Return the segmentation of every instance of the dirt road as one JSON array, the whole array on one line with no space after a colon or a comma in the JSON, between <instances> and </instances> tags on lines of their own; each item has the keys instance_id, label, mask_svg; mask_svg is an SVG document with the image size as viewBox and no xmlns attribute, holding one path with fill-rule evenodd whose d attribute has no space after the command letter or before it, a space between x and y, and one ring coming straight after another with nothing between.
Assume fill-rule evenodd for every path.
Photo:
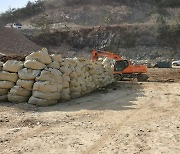
<instances>
[{"instance_id":1,"label":"dirt road","mask_svg":"<svg viewBox=\"0 0 180 154\"><path fill-rule=\"evenodd\" d=\"M0 153L5 154L14 154L29 153L38 154L43 153L60 154L64 153L70 154L77 153L88 154L103 153L112 154L130 153L161 154L159 153L175 154L180 153L180 83L177 79L176 83L171 81L165 82L149 82L139 83L135 81L123 82L116 83L106 88L93 93L78 99L63 103L54 106L41 108L24 104L20 104L0 103ZM152 76L149 80L153 80Z\"/></svg>"}]
</instances>

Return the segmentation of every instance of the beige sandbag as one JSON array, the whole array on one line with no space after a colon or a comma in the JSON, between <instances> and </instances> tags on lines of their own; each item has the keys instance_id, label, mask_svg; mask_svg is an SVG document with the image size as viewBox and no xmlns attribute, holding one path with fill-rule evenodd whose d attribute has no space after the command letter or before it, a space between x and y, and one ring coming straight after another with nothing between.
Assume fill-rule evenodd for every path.
<instances>
[{"instance_id":1,"label":"beige sandbag","mask_svg":"<svg viewBox=\"0 0 180 154\"><path fill-rule=\"evenodd\" d=\"M4 63L0 61L0 67L4 67L3 66Z\"/></svg>"},{"instance_id":2,"label":"beige sandbag","mask_svg":"<svg viewBox=\"0 0 180 154\"><path fill-rule=\"evenodd\" d=\"M8 101L7 96L8 95L0 95L0 102L4 102Z\"/></svg>"},{"instance_id":3,"label":"beige sandbag","mask_svg":"<svg viewBox=\"0 0 180 154\"><path fill-rule=\"evenodd\" d=\"M61 96L60 100L66 101L71 99L70 94L70 89L68 88L63 88L61 92Z\"/></svg>"},{"instance_id":4,"label":"beige sandbag","mask_svg":"<svg viewBox=\"0 0 180 154\"><path fill-rule=\"evenodd\" d=\"M11 94L9 93L7 96L9 102L13 102L18 103L27 102L29 99L29 97L20 96Z\"/></svg>"},{"instance_id":5,"label":"beige sandbag","mask_svg":"<svg viewBox=\"0 0 180 154\"><path fill-rule=\"evenodd\" d=\"M7 94L9 90L7 89L0 89L0 95L2 95Z\"/></svg>"},{"instance_id":6,"label":"beige sandbag","mask_svg":"<svg viewBox=\"0 0 180 154\"><path fill-rule=\"evenodd\" d=\"M37 98L33 96L31 96L28 102L30 104L41 106L48 106L53 105L58 103L58 100L49 100L45 99Z\"/></svg>"},{"instance_id":7,"label":"beige sandbag","mask_svg":"<svg viewBox=\"0 0 180 154\"><path fill-rule=\"evenodd\" d=\"M47 93L52 93L61 92L62 88L62 84L54 83L50 81L47 81L43 82L35 82L33 87L33 91L39 91Z\"/></svg>"},{"instance_id":8,"label":"beige sandbag","mask_svg":"<svg viewBox=\"0 0 180 154\"><path fill-rule=\"evenodd\" d=\"M55 61L52 62L52 63L48 65L48 67L58 69L60 68L60 66L59 62Z\"/></svg>"},{"instance_id":9,"label":"beige sandbag","mask_svg":"<svg viewBox=\"0 0 180 154\"><path fill-rule=\"evenodd\" d=\"M2 70L3 66L3 62L0 61L0 72Z\"/></svg>"},{"instance_id":10,"label":"beige sandbag","mask_svg":"<svg viewBox=\"0 0 180 154\"><path fill-rule=\"evenodd\" d=\"M65 81L62 82L62 87L65 88L69 88L69 82L65 80Z\"/></svg>"},{"instance_id":11,"label":"beige sandbag","mask_svg":"<svg viewBox=\"0 0 180 154\"><path fill-rule=\"evenodd\" d=\"M31 95L37 98L45 99L50 100L59 100L60 98L60 93L48 93L37 91L33 91L33 95Z\"/></svg>"},{"instance_id":12,"label":"beige sandbag","mask_svg":"<svg viewBox=\"0 0 180 154\"><path fill-rule=\"evenodd\" d=\"M20 86L15 86L12 88L11 89L9 93L15 95L28 97L29 96L30 97L32 93L31 91L25 89Z\"/></svg>"},{"instance_id":13,"label":"beige sandbag","mask_svg":"<svg viewBox=\"0 0 180 154\"><path fill-rule=\"evenodd\" d=\"M25 67L28 68L38 70L44 69L46 66L46 65L34 59L30 60L26 60L24 64Z\"/></svg>"},{"instance_id":14,"label":"beige sandbag","mask_svg":"<svg viewBox=\"0 0 180 154\"><path fill-rule=\"evenodd\" d=\"M51 54L50 56L52 60L52 61L56 61L61 63L63 60L61 55L59 54Z\"/></svg>"},{"instance_id":15,"label":"beige sandbag","mask_svg":"<svg viewBox=\"0 0 180 154\"><path fill-rule=\"evenodd\" d=\"M7 62L3 64L3 70L11 72L17 72L21 69L23 68L23 62L22 61L12 60L7 60L9 61L5 61Z\"/></svg>"},{"instance_id":16,"label":"beige sandbag","mask_svg":"<svg viewBox=\"0 0 180 154\"><path fill-rule=\"evenodd\" d=\"M0 88L3 89L8 89L12 88L15 84L14 82L6 81L0 81Z\"/></svg>"},{"instance_id":17,"label":"beige sandbag","mask_svg":"<svg viewBox=\"0 0 180 154\"><path fill-rule=\"evenodd\" d=\"M16 85L20 86L28 90L32 90L34 82L34 80L24 80L18 79L16 83Z\"/></svg>"},{"instance_id":18,"label":"beige sandbag","mask_svg":"<svg viewBox=\"0 0 180 154\"><path fill-rule=\"evenodd\" d=\"M77 73L75 72L71 72L73 73L70 73L69 77L70 75L70 78L77 78Z\"/></svg>"},{"instance_id":19,"label":"beige sandbag","mask_svg":"<svg viewBox=\"0 0 180 154\"><path fill-rule=\"evenodd\" d=\"M25 68L23 70L22 68L19 72L18 70L18 75L20 79L27 80L34 80L36 77L37 76L39 75L41 71L40 70L36 70Z\"/></svg>"},{"instance_id":20,"label":"beige sandbag","mask_svg":"<svg viewBox=\"0 0 180 154\"><path fill-rule=\"evenodd\" d=\"M70 94L70 95L72 99L78 98L82 95L81 94L80 92L74 92Z\"/></svg>"},{"instance_id":21,"label":"beige sandbag","mask_svg":"<svg viewBox=\"0 0 180 154\"><path fill-rule=\"evenodd\" d=\"M70 78L68 74L65 73L61 76L63 77L63 81L68 81L69 83L70 79Z\"/></svg>"},{"instance_id":22,"label":"beige sandbag","mask_svg":"<svg viewBox=\"0 0 180 154\"><path fill-rule=\"evenodd\" d=\"M0 74L0 80L3 81L7 81L16 82L18 78L18 77L17 73L10 73L5 71L1 71Z\"/></svg>"},{"instance_id":23,"label":"beige sandbag","mask_svg":"<svg viewBox=\"0 0 180 154\"><path fill-rule=\"evenodd\" d=\"M51 68L47 68L45 69L41 72L40 76L36 77L36 81L51 81L56 83L60 83L61 84L63 80L62 75L62 74L59 70Z\"/></svg>"},{"instance_id":24,"label":"beige sandbag","mask_svg":"<svg viewBox=\"0 0 180 154\"><path fill-rule=\"evenodd\" d=\"M44 64L50 64L52 61L48 53L47 49L42 49L41 51L35 52L32 53L25 58L25 60L30 60L34 59Z\"/></svg>"},{"instance_id":25,"label":"beige sandbag","mask_svg":"<svg viewBox=\"0 0 180 154\"><path fill-rule=\"evenodd\" d=\"M71 73L71 69L70 69L66 66L61 66L59 70L63 73L70 74Z\"/></svg>"}]
</instances>

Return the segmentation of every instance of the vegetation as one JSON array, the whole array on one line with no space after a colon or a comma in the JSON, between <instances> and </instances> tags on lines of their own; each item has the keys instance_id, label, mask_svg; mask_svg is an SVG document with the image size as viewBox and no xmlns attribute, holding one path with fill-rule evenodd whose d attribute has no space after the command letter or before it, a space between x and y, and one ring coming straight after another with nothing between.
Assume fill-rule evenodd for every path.
<instances>
[{"instance_id":1,"label":"vegetation","mask_svg":"<svg viewBox=\"0 0 180 154\"><path fill-rule=\"evenodd\" d=\"M160 8L166 7L164 8L168 7L172 8L176 8L180 7L180 0L156 0L157 6Z\"/></svg>"},{"instance_id":2,"label":"vegetation","mask_svg":"<svg viewBox=\"0 0 180 154\"><path fill-rule=\"evenodd\" d=\"M39 17L32 20L31 19L31 24L35 27L39 28L42 35L43 34L51 32L50 31L51 24L53 24L53 21L49 19L47 14L44 14L40 16Z\"/></svg>"},{"instance_id":3,"label":"vegetation","mask_svg":"<svg viewBox=\"0 0 180 154\"><path fill-rule=\"evenodd\" d=\"M43 12L44 8L44 2L42 0L38 0L35 2L31 2L29 1L26 6L27 7L17 9L13 8L8 8L10 9L5 12L6 13L1 14L1 20L6 23L11 22L13 22L28 18L38 14L42 12Z\"/></svg>"},{"instance_id":4,"label":"vegetation","mask_svg":"<svg viewBox=\"0 0 180 154\"><path fill-rule=\"evenodd\" d=\"M167 23L165 19L161 16L157 19L158 29L158 38L164 42L162 43L170 43L176 45L179 43L180 43L179 40L180 42L180 21L177 20L175 24L169 25Z\"/></svg>"}]
</instances>

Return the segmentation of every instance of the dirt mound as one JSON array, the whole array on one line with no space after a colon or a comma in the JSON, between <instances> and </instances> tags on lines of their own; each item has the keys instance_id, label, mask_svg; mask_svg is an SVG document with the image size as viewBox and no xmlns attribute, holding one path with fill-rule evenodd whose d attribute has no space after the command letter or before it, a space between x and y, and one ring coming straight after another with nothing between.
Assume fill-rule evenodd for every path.
<instances>
[{"instance_id":1,"label":"dirt mound","mask_svg":"<svg viewBox=\"0 0 180 154\"><path fill-rule=\"evenodd\" d=\"M24 36L20 31L13 29L7 28L0 26L0 54L22 54L22 55L30 53L33 51L37 51L37 50L41 49L41 47L37 45Z\"/></svg>"}]
</instances>

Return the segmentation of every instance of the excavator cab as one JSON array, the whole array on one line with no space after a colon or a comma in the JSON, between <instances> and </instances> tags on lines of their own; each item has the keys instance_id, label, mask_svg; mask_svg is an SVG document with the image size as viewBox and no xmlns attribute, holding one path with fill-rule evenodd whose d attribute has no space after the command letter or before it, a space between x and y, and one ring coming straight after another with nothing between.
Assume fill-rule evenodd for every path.
<instances>
[{"instance_id":1,"label":"excavator cab","mask_svg":"<svg viewBox=\"0 0 180 154\"><path fill-rule=\"evenodd\" d=\"M120 72L127 68L129 65L129 64L128 60L118 60L120 61L116 61L114 65L114 71Z\"/></svg>"}]
</instances>

